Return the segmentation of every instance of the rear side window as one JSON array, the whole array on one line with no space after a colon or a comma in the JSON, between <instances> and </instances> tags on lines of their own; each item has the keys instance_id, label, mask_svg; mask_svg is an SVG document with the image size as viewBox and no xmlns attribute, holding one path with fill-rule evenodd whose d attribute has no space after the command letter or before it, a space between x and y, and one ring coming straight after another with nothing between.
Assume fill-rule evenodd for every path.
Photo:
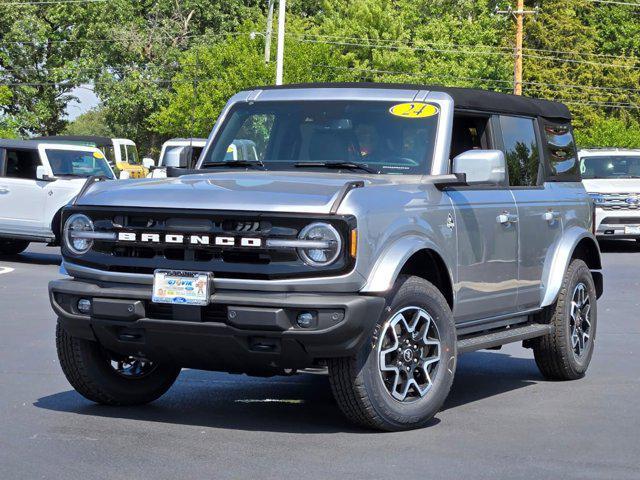
<instances>
[{"instance_id":1,"label":"rear side window","mask_svg":"<svg viewBox=\"0 0 640 480\"><path fill-rule=\"evenodd\" d=\"M540 166L540 158L536 130L535 120L530 118L507 116L502 115L499 119L505 156L507 163L510 186L535 186L538 182L538 174Z\"/></svg>"},{"instance_id":2,"label":"rear side window","mask_svg":"<svg viewBox=\"0 0 640 480\"><path fill-rule=\"evenodd\" d=\"M548 180L555 181L580 181L579 163L577 157L576 146L570 124L564 124L546 122L543 123L545 144L548 164Z\"/></svg>"},{"instance_id":3,"label":"rear side window","mask_svg":"<svg viewBox=\"0 0 640 480\"><path fill-rule=\"evenodd\" d=\"M35 180L37 168L41 163L37 151L25 150L12 150L6 149L6 172L5 176L8 178L14 178Z\"/></svg>"}]
</instances>

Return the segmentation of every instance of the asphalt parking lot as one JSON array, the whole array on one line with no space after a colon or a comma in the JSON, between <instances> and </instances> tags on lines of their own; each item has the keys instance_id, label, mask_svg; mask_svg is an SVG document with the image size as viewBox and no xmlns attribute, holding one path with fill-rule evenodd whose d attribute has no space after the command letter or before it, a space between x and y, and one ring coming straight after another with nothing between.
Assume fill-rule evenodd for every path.
<instances>
[{"instance_id":1,"label":"asphalt parking lot","mask_svg":"<svg viewBox=\"0 0 640 480\"><path fill-rule=\"evenodd\" d=\"M94 405L73 392L59 368L54 345L55 319L47 300L47 281L58 276L59 251L47 247L31 247L25 255L0 261L0 479L174 479L389 478L506 478L621 479L640 478L640 275L640 246L630 242L604 244L605 295L598 304L599 318L596 351L586 378L568 383L547 382L539 374L530 351L513 344L498 351L482 351L461 357L453 391L443 410L430 427L410 432L388 434L359 430L344 420L332 398L327 378L320 373L267 379L185 370L167 395L147 407L113 408Z\"/></svg>"}]
</instances>

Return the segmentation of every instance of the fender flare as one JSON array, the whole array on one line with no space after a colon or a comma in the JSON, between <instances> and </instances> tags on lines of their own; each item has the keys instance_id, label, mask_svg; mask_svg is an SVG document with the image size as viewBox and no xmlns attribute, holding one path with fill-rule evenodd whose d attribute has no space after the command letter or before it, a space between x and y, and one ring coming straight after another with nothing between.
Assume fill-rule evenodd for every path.
<instances>
[{"instance_id":1,"label":"fender flare","mask_svg":"<svg viewBox=\"0 0 640 480\"><path fill-rule=\"evenodd\" d=\"M385 292L391 289L405 264L414 254L422 250L431 250L443 259L447 258L437 246L434 242L427 238L415 235L408 235L397 240L384 250L374 265L369 274L366 282L364 286L361 290L362 293L378 293ZM447 268L450 282L454 285L452 274L448 266ZM445 265L449 264L445 260Z\"/></svg>"},{"instance_id":2,"label":"fender flare","mask_svg":"<svg viewBox=\"0 0 640 480\"><path fill-rule=\"evenodd\" d=\"M575 252L576 248L581 241L585 240L591 243L597 253L597 260L592 268L597 269L601 269L601 257L599 245L594 235L586 229L580 227L574 226L565 231L560 241L556 246L553 252L547 255L543 269L542 288L543 286L541 307L545 307L554 303L560 291L564 275Z\"/></svg>"}]
</instances>

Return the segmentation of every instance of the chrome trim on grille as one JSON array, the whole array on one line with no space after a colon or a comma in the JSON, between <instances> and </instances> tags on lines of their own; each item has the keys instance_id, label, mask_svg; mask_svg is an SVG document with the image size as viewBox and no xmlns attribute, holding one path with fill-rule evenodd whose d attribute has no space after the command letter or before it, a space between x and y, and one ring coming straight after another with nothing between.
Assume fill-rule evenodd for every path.
<instances>
[{"instance_id":1,"label":"chrome trim on grille","mask_svg":"<svg viewBox=\"0 0 640 480\"><path fill-rule=\"evenodd\" d=\"M595 202L596 207L606 210L640 210L640 193L605 193L589 192L589 194L592 198L600 200Z\"/></svg>"},{"instance_id":2,"label":"chrome trim on grille","mask_svg":"<svg viewBox=\"0 0 640 480\"><path fill-rule=\"evenodd\" d=\"M329 249L332 245L330 241L308 240L297 240L275 239L267 239L267 247L272 248L293 248L316 249Z\"/></svg>"},{"instance_id":3,"label":"chrome trim on grille","mask_svg":"<svg viewBox=\"0 0 640 480\"><path fill-rule=\"evenodd\" d=\"M69 234L72 238L79 239L102 240L116 240L116 232L105 232L87 231L71 230Z\"/></svg>"}]
</instances>

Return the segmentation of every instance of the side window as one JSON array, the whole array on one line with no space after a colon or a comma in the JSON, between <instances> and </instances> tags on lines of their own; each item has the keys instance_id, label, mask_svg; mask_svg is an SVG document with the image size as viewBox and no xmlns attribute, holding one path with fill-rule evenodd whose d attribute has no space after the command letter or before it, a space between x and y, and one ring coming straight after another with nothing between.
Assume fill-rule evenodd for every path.
<instances>
[{"instance_id":1,"label":"side window","mask_svg":"<svg viewBox=\"0 0 640 480\"><path fill-rule=\"evenodd\" d=\"M485 149L489 148L490 143L488 125L489 121L489 117L481 116L471 116L455 115L453 123L452 138L450 153L451 159L468 150Z\"/></svg>"},{"instance_id":2,"label":"side window","mask_svg":"<svg viewBox=\"0 0 640 480\"><path fill-rule=\"evenodd\" d=\"M536 125L534 119L501 115L499 119L505 156L507 163L510 186L535 186L538 182L538 174L540 166L540 154L536 134Z\"/></svg>"},{"instance_id":3,"label":"side window","mask_svg":"<svg viewBox=\"0 0 640 480\"><path fill-rule=\"evenodd\" d=\"M561 124L546 122L544 124L545 144L548 162L548 176L550 180L557 181L579 181L580 175L575 142L571 129L569 124Z\"/></svg>"},{"instance_id":4,"label":"side window","mask_svg":"<svg viewBox=\"0 0 640 480\"><path fill-rule=\"evenodd\" d=\"M40 164L39 156L37 151L21 150L12 150L6 149L6 172L5 176L8 178L13 178L35 180L37 168Z\"/></svg>"},{"instance_id":5,"label":"side window","mask_svg":"<svg viewBox=\"0 0 640 480\"><path fill-rule=\"evenodd\" d=\"M117 147L120 153L120 161L124 163L128 163L126 149L124 145L121 144L117 146Z\"/></svg>"}]
</instances>

